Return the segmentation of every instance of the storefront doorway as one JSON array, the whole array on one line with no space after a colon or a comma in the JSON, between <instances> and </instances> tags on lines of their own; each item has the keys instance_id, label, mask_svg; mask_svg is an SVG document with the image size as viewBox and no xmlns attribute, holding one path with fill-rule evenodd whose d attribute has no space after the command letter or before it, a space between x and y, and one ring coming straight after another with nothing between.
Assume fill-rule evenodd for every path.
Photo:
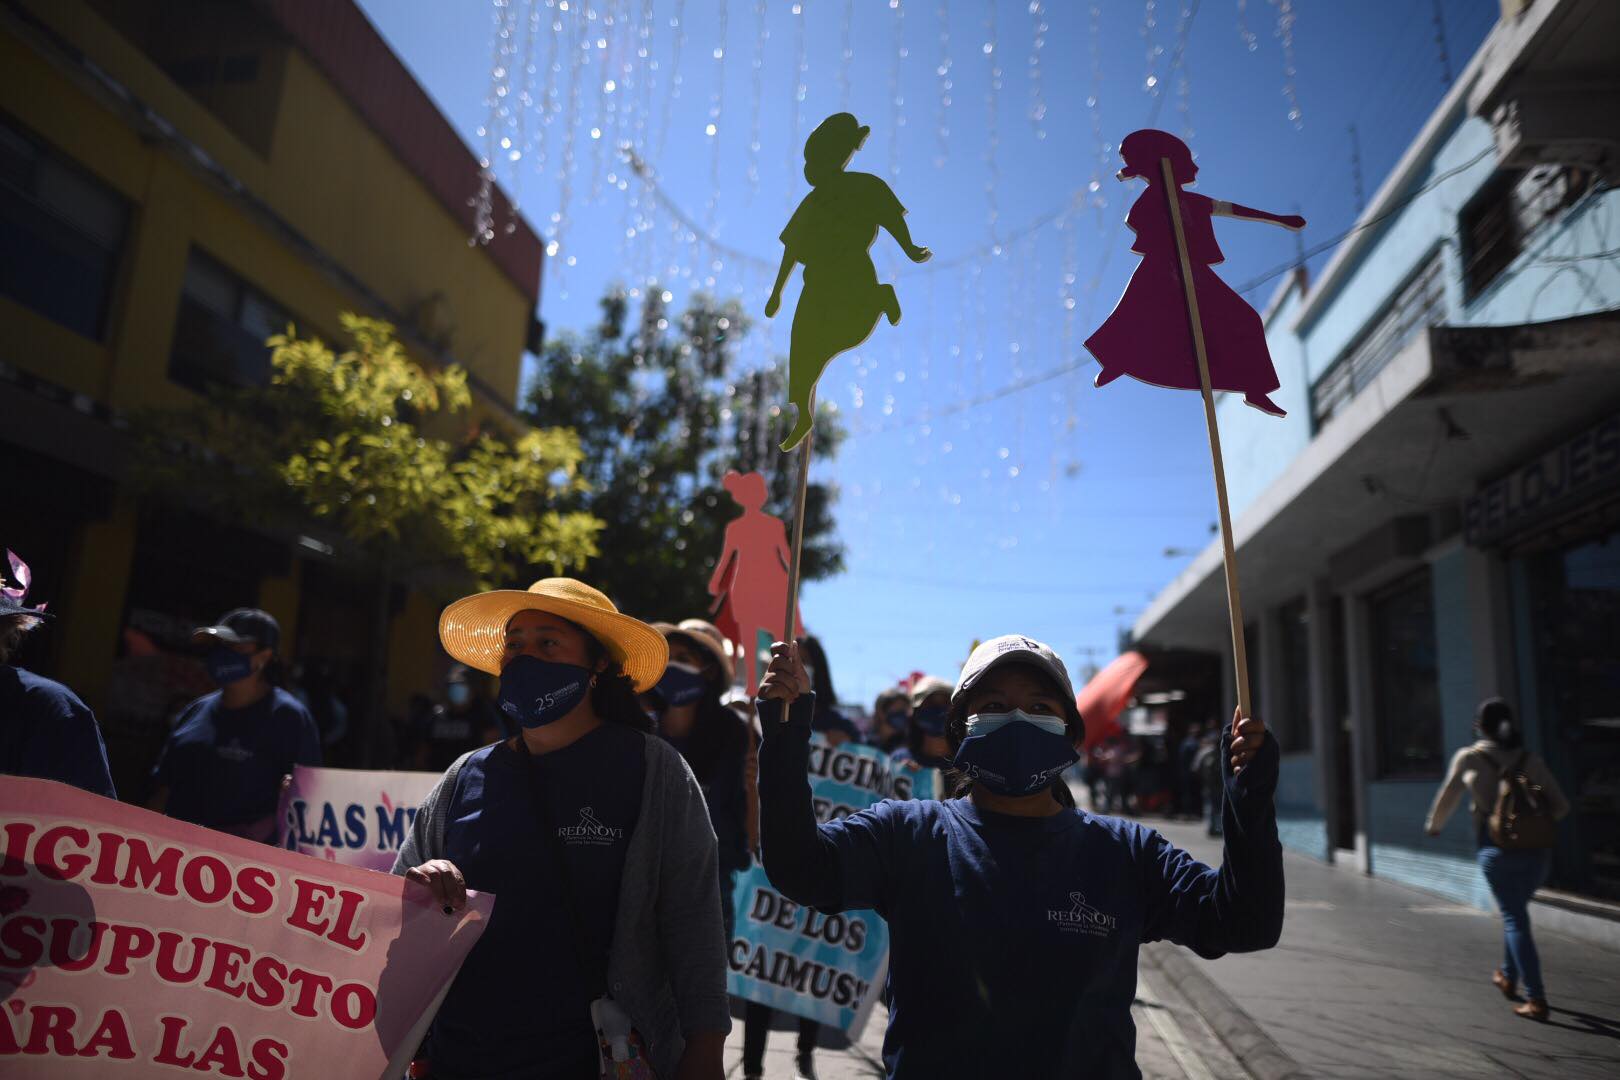
<instances>
[{"instance_id":1,"label":"storefront doorway","mask_svg":"<svg viewBox=\"0 0 1620 1080\"><path fill-rule=\"evenodd\" d=\"M1533 747L1545 757L1562 783L1574 809L1562 829L1550 886L1611 901L1620 901L1620 643L1620 530L1611 519L1599 532L1524 556L1523 563L1533 657L1533 699L1540 720Z\"/></svg>"}]
</instances>

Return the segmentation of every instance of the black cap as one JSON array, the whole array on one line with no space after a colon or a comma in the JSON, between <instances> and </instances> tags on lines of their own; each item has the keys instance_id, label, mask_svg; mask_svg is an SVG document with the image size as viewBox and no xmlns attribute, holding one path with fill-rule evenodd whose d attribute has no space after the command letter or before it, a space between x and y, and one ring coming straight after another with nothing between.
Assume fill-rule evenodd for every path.
<instances>
[{"instance_id":1,"label":"black cap","mask_svg":"<svg viewBox=\"0 0 1620 1080\"><path fill-rule=\"evenodd\" d=\"M278 647L280 634L279 625L272 615L262 610L250 608L238 608L223 615L215 625L195 629L192 634L192 644L204 644L216 641L229 645L251 642L262 648L274 650Z\"/></svg>"}]
</instances>

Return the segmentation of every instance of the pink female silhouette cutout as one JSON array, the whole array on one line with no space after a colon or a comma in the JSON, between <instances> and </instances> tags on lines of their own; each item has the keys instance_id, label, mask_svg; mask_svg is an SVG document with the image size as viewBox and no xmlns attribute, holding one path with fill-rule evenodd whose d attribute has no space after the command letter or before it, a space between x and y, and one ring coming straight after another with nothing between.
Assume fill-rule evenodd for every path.
<instances>
[{"instance_id":1,"label":"pink female silhouette cutout","mask_svg":"<svg viewBox=\"0 0 1620 1080\"><path fill-rule=\"evenodd\" d=\"M1243 393L1247 404L1280 418L1286 413L1268 396L1279 387L1259 313L1210 269L1225 260L1213 230L1212 217L1219 216L1269 222L1297 232L1306 222L1296 215L1281 216L1185 191L1199 171L1185 142L1166 132L1146 128L1126 136L1119 149L1125 166L1117 173L1118 180L1144 179L1148 187L1132 206L1125 222L1136 235L1131 250L1143 256L1116 308L1084 345L1102 366L1094 385L1101 387L1124 374L1161 387L1200 390L1201 382L1187 310L1176 242L1161 172L1161 158L1171 161L1207 356L1211 390Z\"/></svg>"},{"instance_id":2,"label":"pink female silhouette cutout","mask_svg":"<svg viewBox=\"0 0 1620 1080\"><path fill-rule=\"evenodd\" d=\"M750 695L758 690L757 643L761 629L774 636L780 628L781 599L788 589L788 570L791 553L783 521L762 511L767 494L766 480L758 471L743 474L730 470L723 479L723 487L743 510L743 514L726 525L722 550L707 589L717 599L712 609L716 624L735 641ZM794 616L797 634L803 633L796 606Z\"/></svg>"}]
</instances>

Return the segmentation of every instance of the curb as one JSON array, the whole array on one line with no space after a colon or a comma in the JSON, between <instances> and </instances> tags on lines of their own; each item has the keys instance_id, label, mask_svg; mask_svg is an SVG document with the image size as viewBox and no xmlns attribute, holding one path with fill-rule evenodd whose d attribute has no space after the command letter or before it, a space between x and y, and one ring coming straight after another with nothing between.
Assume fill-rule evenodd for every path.
<instances>
[{"instance_id":1,"label":"curb","mask_svg":"<svg viewBox=\"0 0 1620 1080\"><path fill-rule=\"evenodd\" d=\"M1308 1073L1188 956L1179 947L1167 945L1147 945L1140 952L1141 962L1153 969L1200 1014L1245 1070L1257 1080L1306 1080Z\"/></svg>"}]
</instances>

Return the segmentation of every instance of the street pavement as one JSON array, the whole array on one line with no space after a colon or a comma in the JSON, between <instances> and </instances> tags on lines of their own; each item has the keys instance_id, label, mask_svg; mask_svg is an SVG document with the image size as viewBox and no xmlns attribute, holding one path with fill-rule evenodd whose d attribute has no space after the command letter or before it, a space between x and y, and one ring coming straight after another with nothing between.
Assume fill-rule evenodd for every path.
<instances>
[{"instance_id":1,"label":"street pavement","mask_svg":"<svg viewBox=\"0 0 1620 1080\"><path fill-rule=\"evenodd\" d=\"M1279 1080L1283 1077L1517 1077L1580 1080L1620 1077L1620 955L1540 928L1535 932L1553 1012L1546 1025L1516 1017L1488 978L1501 957L1499 917L1429 894L1287 852L1288 902L1283 936L1276 950L1206 961L1171 945L1145 947L1133 1013L1138 1031L1138 1062L1147 1080ZM882 1077L880 1049L886 1016L879 1005L857 1042L825 1029L815 1062L820 1080ZM1220 840L1206 838L1201 825L1149 820L1150 825L1213 866L1220 860ZM792 1020L780 1016L767 1048L765 1077L787 1080L795 1076ZM739 1012L727 1045L728 1076L741 1077L742 1025Z\"/></svg>"},{"instance_id":2,"label":"street pavement","mask_svg":"<svg viewBox=\"0 0 1620 1080\"><path fill-rule=\"evenodd\" d=\"M1289 894L1283 935L1276 950L1207 961L1191 957L1298 1065L1302 1075L1317 1077L1543 1077L1573 1080L1620 1077L1620 955L1546 930L1535 929L1552 1015L1545 1025L1517 1017L1488 979L1502 953L1501 923L1497 915L1289 852L1284 859ZM1214 865L1220 859L1220 840L1207 838L1199 825L1151 822L1171 840Z\"/></svg>"}]
</instances>

